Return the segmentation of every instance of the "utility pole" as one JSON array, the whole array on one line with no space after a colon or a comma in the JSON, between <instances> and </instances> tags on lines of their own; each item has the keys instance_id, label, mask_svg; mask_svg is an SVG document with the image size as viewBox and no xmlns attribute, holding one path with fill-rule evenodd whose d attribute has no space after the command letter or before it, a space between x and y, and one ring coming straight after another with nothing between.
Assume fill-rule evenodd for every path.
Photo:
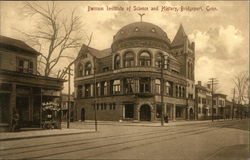
<instances>
[{"instance_id":1,"label":"utility pole","mask_svg":"<svg viewBox=\"0 0 250 160\"><path fill-rule=\"evenodd\" d=\"M161 58L161 126L164 126L164 114L163 116L164 112L164 107L163 100L164 88L163 90L164 84L163 86L164 81L163 76L164 62L164 56L162 53Z\"/></svg>"},{"instance_id":2,"label":"utility pole","mask_svg":"<svg viewBox=\"0 0 250 160\"><path fill-rule=\"evenodd\" d=\"M69 66L68 77L68 104L67 109L68 107L67 118L67 128L71 127L70 126L70 84L71 78L70 80L71 72L70 73L71 69L70 67L72 66Z\"/></svg>"},{"instance_id":3,"label":"utility pole","mask_svg":"<svg viewBox=\"0 0 250 160\"><path fill-rule=\"evenodd\" d=\"M94 112L95 118L94 116L95 120L95 131L97 131L97 119L96 106L97 108L96 103L96 58L94 55Z\"/></svg>"},{"instance_id":4,"label":"utility pole","mask_svg":"<svg viewBox=\"0 0 250 160\"><path fill-rule=\"evenodd\" d=\"M235 96L235 89L234 87L233 96L233 101L232 114L232 121L234 117L234 108Z\"/></svg>"},{"instance_id":5,"label":"utility pole","mask_svg":"<svg viewBox=\"0 0 250 160\"><path fill-rule=\"evenodd\" d=\"M216 78L210 78L208 83L212 85L212 103L211 110L212 108L211 114L212 112L212 117L211 118L213 123L213 116L214 118L213 111L213 105L214 91L214 85L219 84L216 82L218 82Z\"/></svg>"}]
</instances>

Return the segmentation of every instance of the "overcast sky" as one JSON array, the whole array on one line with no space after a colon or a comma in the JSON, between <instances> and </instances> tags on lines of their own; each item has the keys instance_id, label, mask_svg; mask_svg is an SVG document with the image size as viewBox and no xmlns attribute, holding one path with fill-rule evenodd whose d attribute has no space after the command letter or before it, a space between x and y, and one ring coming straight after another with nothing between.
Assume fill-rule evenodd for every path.
<instances>
[{"instance_id":1,"label":"overcast sky","mask_svg":"<svg viewBox=\"0 0 250 160\"><path fill-rule=\"evenodd\" d=\"M61 2L56 2L60 8L65 8L63 14L68 15L72 9L77 8L77 14L81 16L81 19L84 24L83 30L88 35L93 32L93 39L91 43L91 47L102 49L110 48L113 37L120 28L125 25L141 20L137 13L146 13L142 21L154 23L163 29L172 41L181 22L190 40L195 42L196 49L195 66L195 81L201 80L205 84L209 78L214 77L219 80L219 91L230 96L233 85L232 77L239 72L248 70L249 66L249 2L228 1L194 2L189 1L183 2L165 2L161 1L157 2L120 2L116 1L102 2L92 2L76 1L70 2L65 1ZM0 2L1 16L0 31L1 35L22 39L22 36L12 29L14 27L24 31L31 31L37 20L26 16L22 12L23 2ZM125 11L107 11L105 6L114 7L124 7ZM181 6L186 7L190 7L202 8L202 10L194 11L181 11ZM93 7L103 7L105 11L88 11L88 6ZM148 7L148 11L134 11L133 6L140 7ZM177 7L178 11L175 10L161 11L162 6L174 8ZM158 11L151 11L151 7L158 7ZM130 11L125 10L130 6L132 7ZM217 9L208 11L206 9L216 8Z\"/></svg>"}]
</instances>

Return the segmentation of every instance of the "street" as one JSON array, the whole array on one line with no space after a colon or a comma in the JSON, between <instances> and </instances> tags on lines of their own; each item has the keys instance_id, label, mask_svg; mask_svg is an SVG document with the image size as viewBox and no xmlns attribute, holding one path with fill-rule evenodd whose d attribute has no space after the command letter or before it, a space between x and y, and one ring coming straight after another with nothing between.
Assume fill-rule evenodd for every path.
<instances>
[{"instance_id":1,"label":"street","mask_svg":"<svg viewBox=\"0 0 250 160\"><path fill-rule=\"evenodd\" d=\"M173 160L178 159L192 160L196 159L217 160L225 159L238 160L244 160L248 158L249 150L248 146L249 142L248 120L235 120L217 121L211 122L171 126L158 127L152 126L105 125L103 124L98 126L99 131L95 133L89 133L52 137L47 137L8 141L1 141L0 158L3 159L142 159L140 160L147 159L153 160L160 159L169 159ZM90 127L88 126L84 126L84 122L79 128Z\"/></svg>"}]
</instances>

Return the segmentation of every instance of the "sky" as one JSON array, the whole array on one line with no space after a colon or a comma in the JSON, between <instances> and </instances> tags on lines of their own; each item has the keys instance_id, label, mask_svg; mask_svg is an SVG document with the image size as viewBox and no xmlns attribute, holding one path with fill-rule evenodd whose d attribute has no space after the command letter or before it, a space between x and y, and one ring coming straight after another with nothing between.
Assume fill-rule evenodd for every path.
<instances>
[{"instance_id":1,"label":"sky","mask_svg":"<svg viewBox=\"0 0 250 160\"><path fill-rule=\"evenodd\" d=\"M169 2L161 1L152 1L148 2L139 1L135 2L129 1L96 1L92 2L84 1L57 1L57 7L63 8L63 16L68 16L73 9L76 9L76 14L80 16L83 24L83 32L87 35L93 33L93 37L90 46L97 49L103 49L110 48L114 36L121 27L134 22L140 21L140 17L137 13L145 13L142 20L146 22L152 23L162 28L167 34L170 40L172 41L180 24L182 24L186 33L191 41L195 42L195 81L201 81L205 85L211 77L215 77L219 82L218 87L218 91L232 97L233 77L238 73L244 71L248 71L249 65L249 1L186 1L182 2L174 1ZM20 1L16 2L0 1L0 31L1 35L19 39L23 38L21 34L16 31L15 28L24 31L32 31L38 20L36 17L29 17L23 13L23 9L24 3ZM107 7L122 7L124 10L107 11ZM88 11L89 7L99 8L103 8L103 10ZM59 68L65 66L65 61L56 66ZM77 51L71 51L67 54L77 55ZM68 87L66 85L63 92L66 92ZM40 2L42 6L48 2ZM152 8L156 9L158 6L158 10L152 10ZM162 11L162 8L169 9ZM138 10L143 8L145 10ZM180 10L182 8L187 10ZM197 10L190 10L195 8Z\"/></svg>"}]
</instances>

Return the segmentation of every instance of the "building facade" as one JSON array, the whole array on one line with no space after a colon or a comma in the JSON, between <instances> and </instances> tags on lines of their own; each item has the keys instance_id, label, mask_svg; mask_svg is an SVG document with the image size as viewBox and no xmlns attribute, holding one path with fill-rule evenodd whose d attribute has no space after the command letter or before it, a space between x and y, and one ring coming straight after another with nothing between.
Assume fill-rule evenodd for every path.
<instances>
[{"instance_id":1,"label":"building facade","mask_svg":"<svg viewBox=\"0 0 250 160\"><path fill-rule=\"evenodd\" d=\"M122 27L114 36L111 48L103 50L98 50L84 45L79 53L77 61L75 63L75 75L74 79L76 102L75 100L77 120L93 120L96 114L97 120L110 120L114 121L121 120L148 121L160 120L163 109L163 113L173 120L180 119L194 119L194 96L195 91L194 78L195 44L190 42L181 24L172 43L165 32L159 27L151 23L143 22L135 22ZM163 107L161 105L161 95L163 95Z\"/></svg>"},{"instance_id":2,"label":"building facade","mask_svg":"<svg viewBox=\"0 0 250 160\"><path fill-rule=\"evenodd\" d=\"M1 115L0 118L1 130L7 130L11 126L12 120L12 115L14 109L18 112L20 124L25 126L38 125L41 123L42 117L42 104L47 104L54 101L60 97L61 90L63 86L63 80L41 76L37 75L37 56L40 54L22 41L10 38L4 36L0 36L0 110Z\"/></svg>"},{"instance_id":3,"label":"building facade","mask_svg":"<svg viewBox=\"0 0 250 160\"><path fill-rule=\"evenodd\" d=\"M211 89L209 87L203 86L202 85L201 81L198 81L198 84L195 85L195 103L196 119L209 119L207 118L211 117L212 103L212 96Z\"/></svg>"},{"instance_id":4,"label":"building facade","mask_svg":"<svg viewBox=\"0 0 250 160\"><path fill-rule=\"evenodd\" d=\"M225 118L226 112L225 113L226 99L227 95L219 93L215 93L217 94L214 94L213 99L213 112L215 117L218 118Z\"/></svg>"}]
</instances>

